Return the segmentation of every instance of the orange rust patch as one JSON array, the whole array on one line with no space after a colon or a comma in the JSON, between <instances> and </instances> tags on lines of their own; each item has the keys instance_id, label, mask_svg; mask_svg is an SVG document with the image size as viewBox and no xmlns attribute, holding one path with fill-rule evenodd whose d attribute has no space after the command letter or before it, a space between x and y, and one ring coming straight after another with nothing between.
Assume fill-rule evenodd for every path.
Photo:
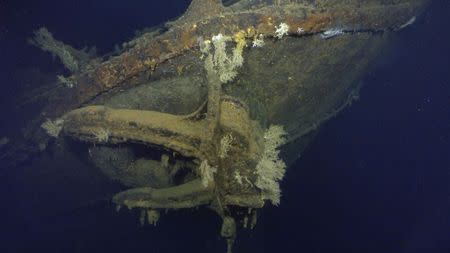
<instances>
[{"instance_id":1,"label":"orange rust patch","mask_svg":"<svg viewBox=\"0 0 450 253\"><path fill-rule=\"evenodd\" d=\"M122 81L139 72L143 70L144 66L143 62L139 59L133 54L127 54L121 58L121 62L115 65L115 70L116 68L115 74L117 75L116 78L116 83L112 85L113 86L117 85L117 81L118 82Z\"/></svg>"},{"instance_id":2,"label":"orange rust patch","mask_svg":"<svg viewBox=\"0 0 450 253\"><path fill-rule=\"evenodd\" d=\"M156 59L152 58L150 59L148 59L144 60L143 65L144 63L144 66L151 69L152 71L155 70L156 66L157 66L158 62Z\"/></svg>"},{"instance_id":3,"label":"orange rust patch","mask_svg":"<svg viewBox=\"0 0 450 253\"><path fill-rule=\"evenodd\" d=\"M332 16L328 13L319 13L317 14L313 14L309 16L306 20L299 21L299 22L295 24L291 24L297 29L297 27L301 27L302 28L307 32L319 32L325 28L326 26L330 24L332 20Z\"/></svg>"},{"instance_id":4,"label":"orange rust patch","mask_svg":"<svg viewBox=\"0 0 450 253\"><path fill-rule=\"evenodd\" d=\"M101 90L107 90L116 86L120 82L142 71L146 65L145 66L144 62L137 58L135 54L125 53L120 58L103 65L96 70L94 74L94 79L97 83L101 85Z\"/></svg>"},{"instance_id":5,"label":"orange rust patch","mask_svg":"<svg viewBox=\"0 0 450 253\"><path fill-rule=\"evenodd\" d=\"M140 60L135 57L131 57L127 59L129 61L124 62L123 65L124 69L122 74L121 79L125 79L142 71L144 68L145 64Z\"/></svg>"},{"instance_id":6,"label":"orange rust patch","mask_svg":"<svg viewBox=\"0 0 450 253\"><path fill-rule=\"evenodd\" d=\"M180 39L179 43L181 44L183 49L188 49L192 47L196 42L196 38L197 37L193 36L193 32L190 30L183 30L180 35Z\"/></svg>"},{"instance_id":7,"label":"orange rust patch","mask_svg":"<svg viewBox=\"0 0 450 253\"><path fill-rule=\"evenodd\" d=\"M258 32L264 34L270 34L275 32L275 27L273 18L269 16L262 16L258 22L257 29Z\"/></svg>"},{"instance_id":8,"label":"orange rust patch","mask_svg":"<svg viewBox=\"0 0 450 253\"><path fill-rule=\"evenodd\" d=\"M94 77L97 83L98 83L102 86L102 90L105 90L111 88L116 82L117 77L115 72L112 68L111 64L106 64L106 65L99 67L95 72L95 77Z\"/></svg>"},{"instance_id":9,"label":"orange rust patch","mask_svg":"<svg viewBox=\"0 0 450 253\"><path fill-rule=\"evenodd\" d=\"M173 44L172 44L171 40L167 39L165 39L161 41L161 51L166 52L170 52L174 50L173 48Z\"/></svg>"},{"instance_id":10,"label":"orange rust patch","mask_svg":"<svg viewBox=\"0 0 450 253\"><path fill-rule=\"evenodd\" d=\"M158 59L161 54L161 42L158 40L154 42L156 43L150 45L143 50L142 54L147 56L151 58Z\"/></svg>"}]
</instances>

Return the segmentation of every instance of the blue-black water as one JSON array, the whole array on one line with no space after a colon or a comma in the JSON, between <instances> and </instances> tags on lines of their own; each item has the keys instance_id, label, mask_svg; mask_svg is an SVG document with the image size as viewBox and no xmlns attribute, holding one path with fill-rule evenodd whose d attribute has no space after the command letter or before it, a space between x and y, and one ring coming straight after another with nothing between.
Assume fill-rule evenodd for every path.
<instances>
[{"instance_id":1,"label":"blue-black water","mask_svg":"<svg viewBox=\"0 0 450 253\"><path fill-rule=\"evenodd\" d=\"M381 253L434 252L450 252L450 32L450 1L435 0L415 24L399 32L388 54L365 78L359 101L325 124L316 138L303 154L301 159L289 170L282 184L283 192L282 203L278 208L270 207L262 211L256 228L250 232L240 232L236 245L236 252L373 252ZM84 171L82 162L75 164L60 162L61 170L47 168L36 159L32 163L39 171L29 171L29 163L0 173L0 252L225 252L225 243L219 235L220 219L208 210L170 212L161 219L157 227L139 227L137 216L116 212L105 194L118 189L117 185L109 182L100 174ZM43 73L64 71L51 57L26 43L33 30L45 26L59 39L78 48L95 45L100 53L112 51L115 45L132 38L135 30L153 26L178 16L187 8L189 1L174 0L156 1L96 1L82 0L52 1L0 0L0 108L1 114L0 137L13 131L30 117L26 112L20 115L15 114L14 96L31 88L33 71ZM50 150L40 160L52 159Z\"/></svg>"}]
</instances>

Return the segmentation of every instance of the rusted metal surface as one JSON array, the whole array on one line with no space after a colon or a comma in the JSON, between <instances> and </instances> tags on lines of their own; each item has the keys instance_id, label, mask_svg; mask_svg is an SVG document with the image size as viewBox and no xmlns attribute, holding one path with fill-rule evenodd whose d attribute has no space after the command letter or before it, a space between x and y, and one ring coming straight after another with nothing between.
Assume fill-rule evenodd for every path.
<instances>
[{"instance_id":1,"label":"rusted metal surface","mask_svg":"<svg viewBox=\"0 0 450 253\"><path fill-rule=\"evenodd\" d=\"M48 116L58 116L89 101L103 92L125 85L138 75L145 72L151 73L159 65L184 53L188 50L198 50L198 38L210 38L217 33L234 34L242 30L247 31L246 35L250 40L254 35L261 34L267 37L274 36L275 27L284 21L290 28L289 33L293 36L305 36L322 32L328 29L339 27L346 30L365 31L381 31L398 28L414 16L423 5L423 1L405 1L395 4L376 4L376 0L368 4L325 4L324 8L318 4L292 3L284 6L270 5L263 5L253 8L236 11L231 7L224 8L218 1L194 1L185 15L180 19L184 22L174 22L168 31L154 38L149 34L145 34L138 38L135 46L121 54L75 76L76 86L71 92L71 96L62 101L59 106L51 105L44 110ZM196 11L205 14L192 17ZM208 4L206 8L199 8L204 3ZM298 33L300 27L302 32Z\"/></svg>"},{"instance_id":2,"label":"rusted metal surface","mask_svg":"<svg viewBox=\"0 0 450 253\"><path fill-rule=\"evenodd\" d=\"M64 122L63 135L94 144L143 144L171 154L175 158L190 159L194 177L187 177L179 184L157 189L146 186L127 190L116 195L113 200L116 204L148 210L171 208L188 208L205 205L217 212L224 220L242 218L242 209L263 207L269 191L257 183L269 179L272 190L280 196L279 183L284 174L285 164L278 155L279 145L286 140L294 142L304 137L351 102L358 87L354 85L384 43L384 36L377 36L385 31L400 29L416 15L422 6L422 1L398 1L394 3L383 1L346 1L345 5L337 1L275 1L272 5L263 0L255 1L242 1L225 8L219 0L194 0L185 15L170 24L170 30L160 35L145 34L131 42L132 47L122 53L74 77L77 84L71 97L51 112L56 116L72 110L63 116ZM151 85L163 76L158 70L177 69L166 76L175 77L184 71L187 54L195 61L197 69L193 75L203 76L207 87L207 101L196 111L190 115L182 116L156 111L145 111L137 109L116 109L104 106L89 106L73 110L105 92L146 82ZM241 71L236 79L228 83L221 80L217 71L218 66L208 66L209 61L200 57L213 58L211 49L200 53L199 44L219 33L230 36L241 35L247 43L260 36L268 40L264 48L245 52L246 64L239 66ZM265 143L271 137L263 130L274 124L279 125L284 135L290 136ZM276 38L275 29L282 23L288 24L288 38ZM206 166L211 185L203 183L202 166ZM336 31L343 36L338 38L328 37L325 31ZM264 165L272 170L261 172ZM240 42L234 37L237 46ZM252 111L257 116L251 117Z\"/></svg>"},{"instance_id":3,"label":"rusted metal surface","mask_svg":"<svg viewBox=\"0 0 450 253\"><path fill-rule=\"evenodd\" d=\"M231 98L223 97L220 103L220 115L213 136L206 135L209 126L206 118L202 116L202 109L188 116L177 116L158 112L120 109L114 109L102 106L90 106L74 110L64 116L64 125L63 134L78 140L86 142L111 145L125 143L135 143L152 146L174 152L179 156L197 161L209 161L217 166L216 187L206 187L189 182L183 185L157 190L150 188L137 188L118 194L114 201L119 205L125 205L131 208L135 207L146 208L186 208L206 204L214 201L218 192L223 196L222 204L258 208L262 207L264 202L259 192L254 186L256 179L254 172L254 166L262 151L260 145L261 135L255 122L250 120L246 106ZM228 152L227 159L219 159L220 145L221 139L225 134L232 135L235 144ZM238 185L234 180L235 171L247 178L252 183L245 185Z\"/></svg>"},{"instance_id":4,"label":"rusted metal surface","mask_svg":"<svg viewBox=\"0 0 450 253\"><path fill-rule=\"evenodd\" d=\"M202 157L198 147L202 141L202 131L205 127L204 121L194 121L178 116L156 112L135 110L113 109L101 106L89 106L72 111L65 116L65 122L64 134L83 141L98 143L106 142L112 144L127 143L138 143L150 145L156 145L170 149L177 152L186 157ZM103 140L98 138L97 135L103 132L108 135Z\"/></svg>"}]
</instances>

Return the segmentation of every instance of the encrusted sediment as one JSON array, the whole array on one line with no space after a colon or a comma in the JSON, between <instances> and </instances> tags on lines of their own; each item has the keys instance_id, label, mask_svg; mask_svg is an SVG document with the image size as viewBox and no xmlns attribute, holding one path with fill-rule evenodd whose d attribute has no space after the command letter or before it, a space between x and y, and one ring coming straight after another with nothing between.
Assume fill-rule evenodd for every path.
<instances>
[{"instance_id":1,"label":"encrusted sediment","mask_svg":"<svg viewBox=\"0 0 450 253\"><path fill-rule=\"evenodd\" d=\"M136 76L144 72L152 73L159 65L184 53L189 50L198 49L198 38L210 38L219 32L226 34L235 34L242 30L246 32L247 38L251 39L255 36L260 34L266 37L274 36L275 26L283 22L289 25L289 34L297 36L319 33L337 27L358 31L381 31L399 28L414 16L422 6L425 1L418 0L401 2L396 4L385 4L372 1L367 4L343 4L338 2L319 1L315 6L301 2L279 6L273 5L263 5L259 8L251 8L244 3L237 3L249 9L237 11L237 7L223 7L219 0L199 0L193 2L188 12L180 19L186 22L174 22L168 31L156 37L147 33L138 38L134 46L121 54L91 68L85 72L77 74L71 78L76 85L71 91L71 96L67 98L58 106L51 105L44 110L48 116L58 116L87 102L102 93L117 87L137 84ZM298 33L300 27L302 32Z\"/></svg>"},{"instance_id":2,"label":"encrusted sediment","mask_svg":"<svg viewBox=\"0 0 450 253\"><path fill-rule=\"evenodd\" d=\"M160 189L156 189L148 187L130 189L117 194L113 198L113 202L118 205L126 206L130 209L135 208L168 209L174 209L191 208L211 203L214 197L212 188L205 188L202 184L200 179L197 179L190 182L177 186Z\"/></svg>"},{"instance_id":3,"label":"encrusted sediment","mask_svg":"<svg viewBox=\"0 0 450 253\"><path fill-rule=\"evenodd\" d=\"M103 106L89 106L71 111L64 116L64 122L63 135L85 142L110 144L129 143L135 143L152 146L159 149L175 152L183 157L192 159L198 163L202 161L209 161L212 166L219 167L217 185L213 182L212 186L205 187L200 179L191 181L177 186L159 189L148 187L134 188L118 194L114 198L114 202L120 205L125 205L131 208L186 208L209 204L217 198L218 191L224 205L262 207L264 202L256 189L248 190L246 195L238 196L236 190L236 183L230 185L231 178L227 178L231 171L240 170L243 175L251 174L252 167L261 152L259 141L261 137L255 122L251 121L248 114L248 109L245 105L230 97L223 97L218 104L220 113L214 126L210 125L207 117L203 117L203 112L201 108L191 115L181 116L151 111L120 109L115 109ZM224 137L224 132L238 142L231 149L231 143L227 148L229 153L221 159L217 159L220 151L220 140ZM215 129L210 136L206 134L209 127ZM99 138L99 132L107 133L106 137ZM234 164L237 160L241 166Z\"/></svg>"},{"instance_id":4,"label":"encrusted sediment","mask_svg":"<svg viewBox=\"0 0 450 253\"><path fill-rule=\"evenodd\" d=\"M82 141L112 145L133 143L142 144L187 158L195 166L193 176L184 178L178 185L164 188L140 187L121 192L114 196L113 202L120 206L142 209L141 222L145 223L145 215L151 216L149 223L155 223L159 215L158 209L179 209L207 205L223 218L222 234L227 240L230 252L236 231L236 223L232 215L234 210L263 207L268 198L277 206L280 198L279 182L284 175L286 164L280 159L278 148L287 140L293 143L316 129L315 123L321 123L349 104L353 98L354 84L382 44L383 38L371 36L384 31L400 29L411 22L424 2L419 0L391 2L371 0L364 4L359 1L313 1L292 1L282 4L268 4L263 1L242 1L225 8L219 0L194 0L184 16L169 24L169 31L157 36L146 34L136 40L123 53L70 78L75 81L74 94L53 112L60 115L65 111L62 134ZM103 106L90 106L74 109L103 93L121 87L128 87L157 79L165 75L165 64L175 64L178 76L183 72L182 60L176 61L186 53L197 66L205 64L206 71L195 71L195 75L206 76L207 102L190 116L134 109L119 109ZM243 50L248 40L265 37L270 48L247 52L246 66L243 59ZM273 124L281 124L279 134L265 135L262 130ZM209 43L212 36L215 51L211 51L211 45L200 53L199 43ZM237 44L232 57L228 55L227 42ZM220 78L221 67L233 74ZM243 73L239 73L242 79L235 81L238 66ZM221 44L213 39L229 38ZM252 102L257 109L249 107L245 102ZM251 111L262 119L251 118ZM168 157L162 160L166 166L170 162ZM176 78L174 72L164 77ZM304 56L303 60L287 59ZM291 136L286 138L284 127ZM303 66L291 66L301 62ZM270 52L280 52L274 56Z\"/></svg>"},{"instance_id":5,"label":"encrusted sediment","mask_svg":"<svg viewBox=\"0 0 450 253\"><path fill-rule=\"evenodd\" d=\"M123 109L114 109L103 106L89 106L74 110L65 115L64 134L83 141L94 142L100 142L95 134L101 131L107 131L109 135L105 142L112 144L125 143L134 143L149 144L167 148L177 152L186 157L194 157L201 158L202 156L198 148L202 140L202 133L206 126L204 121L186 119L185 117L151 111L147 111Z\"/></svg>"}]
</instances>

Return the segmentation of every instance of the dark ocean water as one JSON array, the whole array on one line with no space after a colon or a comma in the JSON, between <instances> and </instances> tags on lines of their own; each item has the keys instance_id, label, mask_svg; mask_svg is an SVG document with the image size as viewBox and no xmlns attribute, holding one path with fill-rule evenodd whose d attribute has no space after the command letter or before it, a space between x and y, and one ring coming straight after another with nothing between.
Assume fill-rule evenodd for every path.
<instances>
[{"instance_id":1,"label":"dark ocean water","mask_svg":"<svg viewBox=\"0 0 450 253\"><path fill-rule=\"evenodd\" d=\"M420 252L427 253L450 251L450 0L435 0L415 24L399 32L388 54L365 78L360 100L327 123L299 160L288 172L282 185L283 193L282 203L279 208L269 207L260 213L258 226L251 232L240 231L235 252L358 252L397 253ZM105 192L114 191L118 186L107 182L101 175L93 175L82 170L83 164L66 164L61 160L61 166L75 170L74 174L47 169L42 162L42 172L38 173L29 170L27 165L0 174L0 252L225 252L225 242L219 237L220 219L208 210L170 212L162 218L156 228L149 226L141 228L138 224L138 217L122 212L118 214L105 196ZM14 114L13 95L26 91L30 86L22 71L31 69L50 72L64 71L48 55L27 44L26 40L36 28L45 26L59 39L78 48L95 45L100 53L112 51L115 44L126 41L134 36L134 31L153 26L179 15L187 8L189 1L174 0L156 1L75 0L59 1L40 1L10 0L0 2L0 111L3 116L0 125L0 136L15 130L17 122L25 122L28 116ZM44 155L41 160L51 159L51 155Z\"/></svg>"}]
</instances>

